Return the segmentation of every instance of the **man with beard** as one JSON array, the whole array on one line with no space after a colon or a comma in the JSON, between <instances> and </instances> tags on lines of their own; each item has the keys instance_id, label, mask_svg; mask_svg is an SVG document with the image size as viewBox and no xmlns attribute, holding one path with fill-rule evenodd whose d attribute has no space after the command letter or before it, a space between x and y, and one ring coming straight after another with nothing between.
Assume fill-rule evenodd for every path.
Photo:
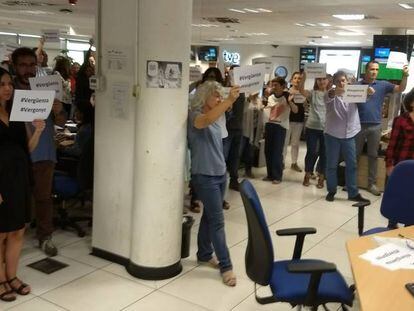
<instances>
[{"instance_id":1,"label":"man with beard","mask_svg":"<svg viewBox=\"0 0 414 311\"><path fill-rule=\"evenodd\" d=\"M37 224L37 237L39 241L39 247L49 256L53 256L57 255L57 249L52 240L53 226L53 204L51 196L54 168L56 161L56 152L54 140L54 124L64 126L66 120L66 116L63 110L62 103L55 99L51 113L46 121L46 126L40 137L37 147L33 150L31 154L34 183L33 193L35 204L35 208ZM12 55L12 60L16 74L14 81L15 85L15 89L30 90L29 78L36 77L36 65L37 61L35 52L29 48L23 47L15 50ZM31 125L28 125L29 130L34 130Z\"/></svg>"}]
</instances>

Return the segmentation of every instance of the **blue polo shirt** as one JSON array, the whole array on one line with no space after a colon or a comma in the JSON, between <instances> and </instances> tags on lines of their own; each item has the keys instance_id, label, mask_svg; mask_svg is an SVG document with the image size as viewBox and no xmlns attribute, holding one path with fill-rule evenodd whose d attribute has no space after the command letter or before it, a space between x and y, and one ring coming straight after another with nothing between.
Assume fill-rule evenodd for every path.
<instances>
[{"instance_id":1,"label":"blue polo shirt","mask_svg":"<svg viewBox=\"0 0 414 311\"><path fill-rule=\"evenodd\" d=\"M375 90L374 94L368 97L366 103L362 103L358 104L358 108L360 120L361 123L376 124L381 124L382 120L382 107L386 94L393 92L395 85L387 81L375 81L368 85ZM368 84L363 80L356 83L361 85Z\"/></svg>"},{"instance_id":2,"label":"blue polo shirt","mask_svg":"<svg viewBox=\"0 0 414 311\"><path fill-rule=\"evenodd\" d=\"M44 130L41 135L37 147L31 152L31 158L33 163L41 161L51 161L56 162L56 150L54 138L55 131L54 128L54 122L52 118L52 112L45 121L46 125ZM33 126L31 130L34 130Z\"/></svg>"}]
</instances>

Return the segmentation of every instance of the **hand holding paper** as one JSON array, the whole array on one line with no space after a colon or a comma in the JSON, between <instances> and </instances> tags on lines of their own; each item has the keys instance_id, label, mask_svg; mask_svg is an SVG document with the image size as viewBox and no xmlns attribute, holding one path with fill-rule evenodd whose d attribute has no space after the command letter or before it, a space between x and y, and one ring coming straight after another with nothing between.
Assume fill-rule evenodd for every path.
<instances>
[{"instance_id":1,"label":"hand holding paper","mask_svg":"<svg viewBox=\"0 0 414 311\"><path fill-rule=\"evenodd\" d=\"M230 90L228 97L229 100L233 102L236 101L239 96L240 91L240 87L238 86L233 86Z\"/></svg>"},{"instance_id":2,"label":"hand holding paper","mask_svg":"<svg viewBox=\"0 0 414 311\"><path fill-rule=\"evenodd\" d=\"M37 119L32 122L33 127L34 125L35 131L40 133L43 132L44 128L45 128L45 124L46 124L44 120Z\"/></svg>"}]
</instances>

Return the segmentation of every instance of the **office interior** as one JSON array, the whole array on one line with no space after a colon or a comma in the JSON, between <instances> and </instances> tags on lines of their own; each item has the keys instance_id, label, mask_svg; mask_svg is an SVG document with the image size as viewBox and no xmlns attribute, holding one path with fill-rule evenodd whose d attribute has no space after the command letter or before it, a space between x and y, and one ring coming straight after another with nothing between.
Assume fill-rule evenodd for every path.
<instances>
[{"instance_id":1,"label":"office interior","mask_svg":"<svg viewBox=\"0 0 414 311\"><path fill-rule=\"evenodd\" d=\"M246 253L252 242L246 204L239 191L227 190L224 199L231 205L224 212L226 239L237 280L235 288L224 285L218 271L197 261L197 238L202 214L191 211L189 187L187 129L189 86L197 82L208 68L217 67L226 78L232 66L266 65L266 82L283 75L287 82L295 71L303 71L307 63L326 63L327 75L343 70L358 81L364 78L366 63L377 60L380 68L379 80L399 84L404 75L402 70L385 68L391 51L406 53L409 75L405 92L389 94L384 98L381 127L382 138L378 162L377 186L382 195L377 196L367 191L367 156L362 155L357 168L358 186L362 195L371 201L367 207L353 206L342 186L338 186L334 202L326 201L327 188L317 188L313 178L309 187L303 187L304 173L291 169L291 146L287 148L283 181L276 185L262 180L266 175L264 152L259 149L253 170L254 178L245 178L243 164L239 168L239 181L248 180L258 194L271 240L275 261L290 260L295 248L295 236L279 236L275 231L287 228L316 228L316 233L306 235L301 259L319 259L335 265L352 294L352 305L336 301L317 306L303 306L302 310L414 310L414 298L403 285L414 282L414 271L408 268L391 271L361 262L359 255L378 246L371 236L360 236L361 232L376 227L386 227L389 219L382 213L383 198L387 188L384 155L395 118L402 114L404 96L414 88L414 4L393 0L343 0L331 1L295 0L287 1L253 0L246 1L230 0L124 0L119 2L107 0L34 0L30 1L0 1L0 55L5 61L13 49L20 47L37 47L46 30L58 33L59 39L43 44L49 59L48 67L53 67L55 57L63 56L82 65L86 55L92 56L95 67L94 75L89 80L94 108L93 161L87 163L88 169L93 169L93 183L88 190L88 196L70 198L54 197L56 227L52 237L59 253L53 258L66 266L49 275L27 266L47 257L35 239L36 221L27 225L17 276L31 286L31 292L11 302L0 301L0 310L29 311L76 310L235 310L282 310L301 309L301 305L288 301L260 304L256 296L273 297L275 289L265 285L257 285L248 271ZM150 64L170 66L179 73L173 84L154 85ZM57 144L77 134L74 108L69 106L68 115L73 119L55 131ZM385 236L414 238L414 228L400 224L400 232L385 232ZM76 179L79 162L64 158L56 164L56 169L69 167ZM80 216L79 228L66 227L59 221L66 216ZM304 168L306 143L303 135L299 149L298 166ZM308 79L304 89L312 89L314 80ZM414 201L406 203L414 213ZM374 280L369 287L366 280L368 276ZM412 184L409 176L402 184Z\"/></svg>"}]
</instances>

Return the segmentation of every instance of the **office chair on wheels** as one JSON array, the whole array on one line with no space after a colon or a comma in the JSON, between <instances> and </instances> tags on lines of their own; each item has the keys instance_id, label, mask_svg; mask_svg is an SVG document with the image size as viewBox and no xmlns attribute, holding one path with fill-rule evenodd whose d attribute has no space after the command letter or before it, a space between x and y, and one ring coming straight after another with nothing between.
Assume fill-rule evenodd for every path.
<instances>
[{"instance_id":1,"label":"office chair on wheels","mask_svg":"<svg viewBox=\"0 0 414 311\"><path fill-rule=\"evenodd\" d=\"M400 162L396 165L388 179L382 199L380 211L383 216L393 223L400 223L406 225L414 225L414 191L412 187L414 179L414 160L408 160ZM364 232L363 227L364 212L362 207L362 211L359 210L358 216L361 221L361 228L359 231L360 235L366 235L378 233L391 230L389 227L376 227Z\"/></svg>"},{"instance_id":2,"label":"office chair on wheels","mask_svg":"<svg viewBox=\"0 0 414 311\"><path fill-rule=\"evenodd\" d=\"M93 136L85 144L82 151L81 157L78 159L65 158L66 164L75 161L76 165L71 165L76 167L76 171L73 175L66 172L56 171L54 175L52 194L55 202L59 203L57 224L59 226L64 230L68 227L74 229L77 233L79 237L84 237L86 233L77 222L88 221L89 227L92 223L92 216L83 216L79 217L70 216L68 210L74 205L80 202L82 207L84 206L86 201L92 201L93 175L93 159L94 155L93 150ZM73 204L68 204L70 200Z\"/></svg>"},{"instance_id":3,"label":"office chair on wheels","mask_svg":"<svg viewBox=\"0 0 414 311\"><path fill-rule=\"evenodd\" d=\"M275 231L280 236L296 236L296 241L293 256L291 260L274 261L273 247L271 238L259 198L253 186L247 179L241 183L240 191L244 206L248 225L248 243L245 255L245 266L247 275L255 284L255 295L257 303L264 304L276 302L286 302L295 307L307 306L316 311L321 304L326 311L326 304L332 302L341 304L343 310L347 310L346 305L352 306L354 297L354 287L348 287L343 277L337 270L334 264L319 260L307 259L301 259L301 256L305 235L317 233L315 228L292 228ZM258 297L257 292L257 284L264 286L270 286L273 295L268 297Z\"/></svg>"}]
</instances>

